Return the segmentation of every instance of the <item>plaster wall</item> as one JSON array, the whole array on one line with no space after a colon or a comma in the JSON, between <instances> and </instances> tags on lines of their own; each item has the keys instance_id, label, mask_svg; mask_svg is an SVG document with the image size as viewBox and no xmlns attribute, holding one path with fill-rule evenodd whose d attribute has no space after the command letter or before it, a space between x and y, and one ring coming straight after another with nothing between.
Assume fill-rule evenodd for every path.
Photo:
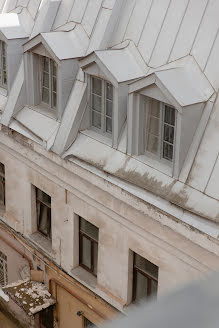
<instances>
[{"instance_id":1,"label":"plaster wall","mask_svg":"<svg viewBox=\"0 0 219 328\"><path fill-rule=\"evenodd\" d=\"M55 164L57 158L55 154L48 155L50 159L33 152L32 147L28 148L21 145L11 138L8 143L10 147L0 143L0 160L6 165L6 212L2 219L10 226L24 234L35 246L59 265L70 275L108 302L120 310L131 301L132 277L132 262L129 255L135 252L144 257L159 267L159 294L174 287L200 277L213 270L219 269L218 244L197 231L193 231L179 222L176 223L176 231L155 220L156 216L163 217L155 207L148 207L148 211L143 213L140 209L143 204L137 199L130 195L126 195L134 202L139 205L139 210L110 194L110 185L103 181L105 191L93 173L88 181L85 171L83 177L64 168L64 161L60 160ZM78 215L96 225L99 229L98 274L96 279L92 277L82 269L78 271ZM50 242L36 231L36 225L35 202L33 194L33 186L39 188L51 196L52 208L52 241ZM125 195L126 192L115 186L115 195ZM190 240L193 233L194 241ZM25 150L21 156L20 151ZM202 247L197 244L201 243Z\"/></svg>"}]
</instances>

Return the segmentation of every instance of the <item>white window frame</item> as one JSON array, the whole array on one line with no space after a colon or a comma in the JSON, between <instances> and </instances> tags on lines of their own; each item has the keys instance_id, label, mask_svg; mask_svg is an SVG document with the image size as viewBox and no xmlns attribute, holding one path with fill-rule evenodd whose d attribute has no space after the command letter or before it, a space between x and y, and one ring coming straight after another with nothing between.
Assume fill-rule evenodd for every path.
<instances>
[{"instance_id":1,"label":"white window frame","mask_svg":"<svg viewBox=\"0 0 219 328\"><path fill-rule=\"evenodd\" d=\"M39 67L40 73L40 97L41 103L43 106L44 107L51 109L55 111L57 110L58 93L57 91L57 73L58 67L56 62L52 59L48 57L39 55L39 61L40 69ZM44 86L43 85L43 62L44 58L47 58L49 62L49 73L48 71L49 77L49 86L48 88ZM47 103L43 101L43 88L47 88L49 93L49 103ZM55 77L56 79L56 89L54 92L53 87L53 77ZM53 93L57 94L56 95L56 104L54 107L53 100ZM56 75L53 74L53 63L55 64L56 68Z\"/></svg>"},{"instance_id":2,"label":"white window frame","mask_svg":"<svg viewBox=\"0 0 219 328\"><path fill-rule=\"evenodd\" d=\"M3 253L0 251L0 286L2 287L8 284L8 277L7 260L7 256Z\"/></svg>"},{"instance_id":3,"label":"white window frame","mask_svg":"<svg viewBox=\"0 0 219 328\"><path fill-rule=\"evenodd\" d=\"M113 115L114 109L114 88L112 83L104 79L97 77L93 75L89 75L89 101L90 123L91 129L106 136L110 138L112 138L113 134L113 119L114 113ZM92 79L94 78L101 81L102 95L98 97L101 97L101 113L100 111L101 119L101 128L99 129L92 124L92 111L93 113L92 104L92 93L93 95L92 88ZM112 87L113 97L112 95L112 100L106 98L106 90L107 84L110 84ZM112 102L112 117L108 116L106 113L106 104L107 100ZM107 118L111 119L112 123L112 131L110 132L106 131L106 120Z\"/></svg>"},{"instance_id":4,"label":"white window frame","mask_svg":"<svg viewBox=\"0 0 219 328\"><path fill-rule=\"evenodd\" d=\"M7 89L7 57L7 49L6 51L7 46L5 42L0 40L0 87ZM6 74L6 84L4 77ZM4 59L5 61L5 69L4 66ZM4 53L3 51L4 49Z\"/></svg>"},{"instance_id":5,"label":"white window frame","mask_svg":"<svg viewBox=\"0 0 219 328\"><path fill-rule=\"evenodd\" d=\"M150 152L147 148L149 132L148 133L150 126L150 115L152 100L152 98L146 97L146 119L144 127L144 153L149 156L158 160L168 165L172 166L174 162L174 158L176 141L176 130L177 110L172 106L163 102L159 101L160 105L159 127L158 147L158 151L157 154ZM164 125L168 123L164 123L165 108L166 106L171 108L175 110L174 134L173 145L173 153L172 160L169 160L163 157L163 144L164 142L168 143L164 140ZM157 101L159 100L154 99Z\"/></svg>"}]
</instances>

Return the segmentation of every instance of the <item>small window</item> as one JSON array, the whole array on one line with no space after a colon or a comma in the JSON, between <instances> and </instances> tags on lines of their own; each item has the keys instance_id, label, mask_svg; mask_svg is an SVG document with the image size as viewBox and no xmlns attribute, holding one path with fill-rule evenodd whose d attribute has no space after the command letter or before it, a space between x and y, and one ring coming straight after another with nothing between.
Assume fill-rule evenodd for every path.
<instances>
[{"instance_id":1,"label":"small window","mask_svg":"<svg viewBox=\"0 0 219 328\"><path fill-rule=\"evenodd\" d=\"M7 256L0 251L0 286L2 287L8 284L8 278L7 261Z\"/></svg>"},{"instance_id":2,"label":"small window","mask_svg":"<svg viewBox=\"0 0 219 328\"><path fill-rule=\"evenodd\" d=\"M88 271L92 273L95 276L97 276L97 272L98 252L98 241L99 229L95 226L84 219L80 217L79 220L80 220L79 225L79 264Z\"/></svg>"},{"instance_id":3,"label":"small window","mask_svg":"<svg viewBox=\"0 0 219 328\"><path fill-rule=\"evenodd\" d=\"M52 328L54 327L53 322L54 324L53 313L53 306L51 306L46 309L40 311L39 316L40 326L38 327L43 328Z\"/></svg>"},{"instance_id":4,"label":"small window","mask_svg":"<svg viewBox=\"0 0 219 328\"><path fill-rule=\"evenodd\" d=\"M57 103L57 66L54 60L44 56L41 56L41 101L49 107L55 109L56 109Z\"/></svg>"},{"instance_id":5,"label":"small window","mask_svg":"<svg viewBox=\"0 0 219 328\"><path fill-rule=\"evenodd\" d=\"M1 162L0 164L0 207L3 208L5 207L5 167Z\"/></svg>"},{"instance_id":6,"label":"small window","mask_svg":"<svg viewBox=\"0 0 219 328\"><path fill-rule=\"evenodd\" d=\"M138 302L145 298L147 298L151 296L156 296L157 294L158 282L158 267L142 257L135 253L134 254L133 276L133 302Z\"/></svg>"},{"instance_id":7,"label":"small window","mask_svg":"<svg viewBox=\"0 0 219 328\"><path fill-rule=\"evenodd\" d=\"M37 228L39 232L40 232L48 238L51 239L51 197L42 191L40 189L36 188L36 196L37 216Z\"/></svg>"},{"instance_id":8,"label":"small window","mask_svg":"<svg viewBox=\"0 0 219 328\"><path fill-rule=\"evenodd\" d=\"M6 50L6 46L5 42L1 41L0 42L0 87L5 88L7 88L7 67Z\"/></svg>"},{"instance_id":9,"label":"small window","mask_svg":"<svg viewBox=\"0 0 219 328\"><path fill-rule=\"evenodd\" d=\"M175 126L175 109L172 107L154 99L150 99L147 103L149 104L149 109L147 117L147 125L145 137L145 151L148 151L156 155L161 159L164 159L170 162L174 161L173 160L174 148Z\"/></svg>"},{"instance_id":10,"label":"small window","mask_svg":"<svg viewBox=\"0 0 219 328\"><path fill-rule=\"evenodd\" d=\"M97 328L97 326L95 325L86 318L84 316L84 328Z\"/></svg>"},{"instance_id":11,"label":"small window","mask_svg":"<svg viewBox=\"0 0 219 328\"><path fill-rule=\"evenodd\" d=\"M91 126L96 129L105 134L112 135L112 126L113 106L113 88L112 84L104 80L95 77L91 77Z\"/></svg>"}]
</instances>

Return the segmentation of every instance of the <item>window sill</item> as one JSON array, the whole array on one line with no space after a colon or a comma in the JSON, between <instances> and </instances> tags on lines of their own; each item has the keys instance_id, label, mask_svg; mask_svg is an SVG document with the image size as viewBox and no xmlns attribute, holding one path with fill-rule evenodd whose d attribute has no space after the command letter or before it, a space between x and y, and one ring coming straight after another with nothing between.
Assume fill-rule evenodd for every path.
<instances>
[{"instance_id":1,"label":"window sill","mask_svg":"<svg viewBox=\"0 0 219 328\"><path fill-rule=\"evenodd\" d=\"M30 106L28 107L35 111L40 113L41 114L53 119L57 121L58 121L57 115L57 111L54 109L42 106L44 105L42 104L35 106Z\"/></svg>"},{"instance_id":2,"label":"window sill","mask_svg":"<svg viewBox=\"0 0 219 328\"><path fill-rule=\"evenodd\" d=\"M7 96L7 89L0 87L0 96L8 97Z\"/></svg>"},{"instance_id":3,"label":"window sill","mask_svg":"<svg viewBox=\"0 0 219 328\"><path fill-rule=\"evenodd\" d=\"M100 286L98 286L97 279L97 278L83 268L79 266L77 268L73 269L70 271L70 275L77 280L81 284L89 289L104 300L112 305L120 311L123 312L124 304L121 303L123 302L118 302L115 297L111 296L106 292L102 290Z\"/></svg>"},{"instance_id":4,"label":"window sill","mask_svg":"<svg viewBox=\"0 0 219 328\"><path fill-rule=\"evenodd\" d=\"M52 240L48 239L39 232L32 233L29 237L34 244L45 251L45 252L51 256L53 251L52 250Z\"/></svg>"},{"instance_id":5,"label":"window sill","mask_svg":"<svg viewBox=\"0 0 219 328\"><path fill-rule=\"evenodd\" d=\"M79 282L83 283L86 287L90 288L95 289L97 285L97 278L80 266L78 266L78 267L72 270L71 269L72 276L78 280Z\"/></svg>"},{"instance_id":6,"label":"window sill","mask_svg":"<svg viewBox=\"0 0 219 328\"><path fill-rule=\"evenodd\" d=\"M89 130L88 129L80 131L80 133L91 138L96 140L102 143L107 145L108 146L112 147L112 138L108 137L107 136L97 132L93 130Z\"/></svg>"},{"instance_id":7,"label":"window sill","mask_svg":"<svg viewBox=\"0 0 219 328\"><path fill-rule=\"evenodd\" d=\"M172 164L165 163L155 158L150 157L150 153L149 155L143 154L145 155L136 155L132 157L139 161L161 172L171 177L173 176L173 169Z\"/></svg>"}]
</instances>

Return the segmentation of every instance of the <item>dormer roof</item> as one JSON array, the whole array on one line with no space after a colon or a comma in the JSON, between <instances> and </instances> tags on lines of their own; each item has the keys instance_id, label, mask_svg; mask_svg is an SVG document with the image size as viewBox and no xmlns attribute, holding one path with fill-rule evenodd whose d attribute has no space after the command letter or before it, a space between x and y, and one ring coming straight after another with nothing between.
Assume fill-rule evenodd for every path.
<instances>
[{"instance_id":1,"label":"dormer roof","mask_svg":"<svg viewBox=\"0 0 219 328\"><path fill-rule=\"evenodd\" d=\"M0 14L0 32L3 36L4 39L5 37L5 41L7 40L14 39L18 39L27 38L28 36L20 22L18 14L14 13L3 13L5 14Z\"/></svg>"}]
</instances>

